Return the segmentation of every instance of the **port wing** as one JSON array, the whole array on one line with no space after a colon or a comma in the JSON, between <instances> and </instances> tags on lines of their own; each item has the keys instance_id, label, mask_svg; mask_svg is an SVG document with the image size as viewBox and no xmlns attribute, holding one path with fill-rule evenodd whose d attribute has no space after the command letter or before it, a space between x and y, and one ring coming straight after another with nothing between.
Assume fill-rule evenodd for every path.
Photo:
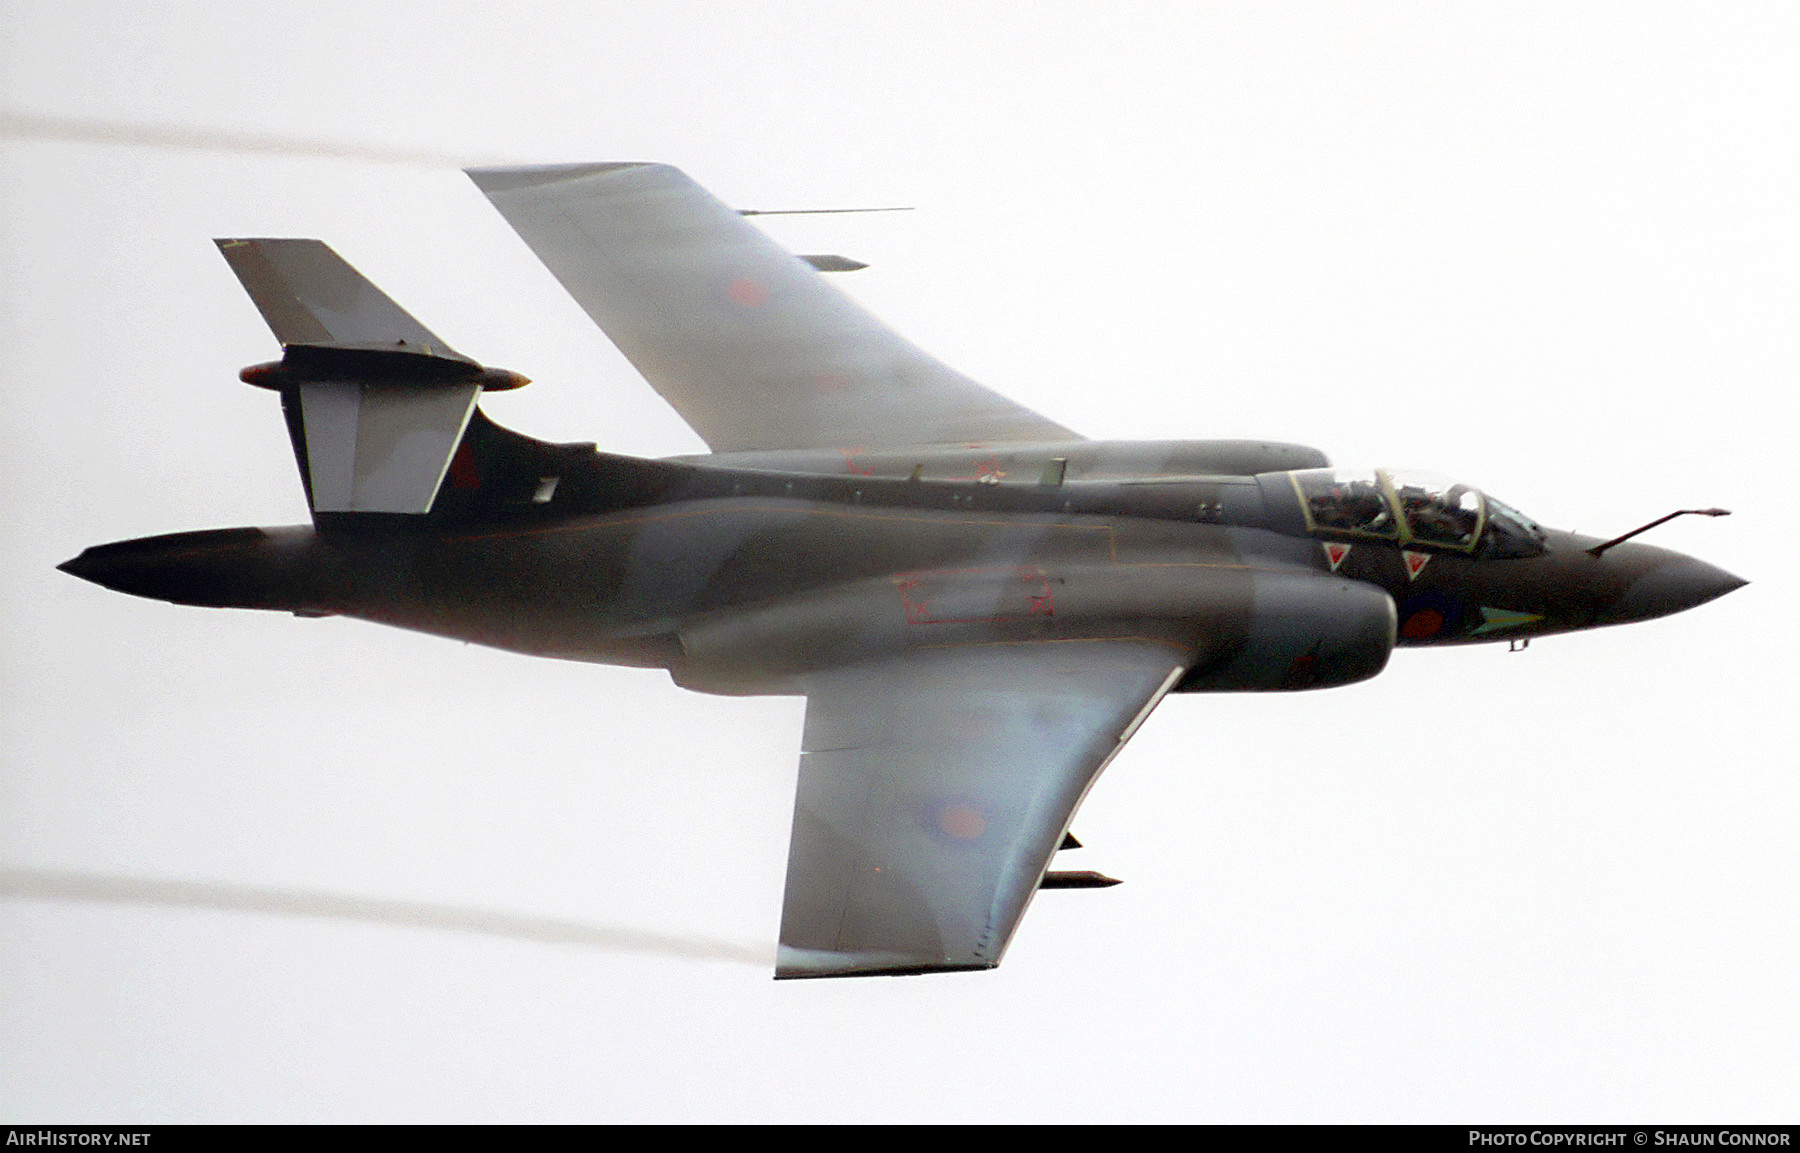
<instances>
[{"instance_id":1,"label":"port wing","mask_svg":"<svg viewBox=\"0 0 1800 1153\"><path fill-rule=\"evenodd\" d=\"M963 376L915 347L830 285L811 264L786 251L676 168L639 162L471 170L469 175L542 261L649 382L716 452L805 448L857 448L992 441L1071 441L1080 436Z\"/></svg>"},{"instance_id":2,"label":"port wing","mask_svg":"<svg viewBox=\"0 0 1800 1153\"><path fill-rule=\"evenodd\" d=\"M810 685L780 937L777 978L897 974L997 966L1085 791L1179 676L1191 655L1153 639L1123 638L919 649L897 659L821 674Z\"/></svg>"}]
</instances>

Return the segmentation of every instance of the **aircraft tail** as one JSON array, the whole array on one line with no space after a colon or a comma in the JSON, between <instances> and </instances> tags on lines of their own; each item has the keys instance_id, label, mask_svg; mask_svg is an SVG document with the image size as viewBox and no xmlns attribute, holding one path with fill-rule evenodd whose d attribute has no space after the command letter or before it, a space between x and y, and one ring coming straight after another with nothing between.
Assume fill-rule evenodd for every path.
<instances>
[{"instance_id":1,"label":"aircraft tail","mask_svg":"<svg viewBox=\"0 0 1800 1153\"><path fill-rule=\"evenodd\" d=\"M220 239L215 242L283 347L298 345L404 350L416 355L474 363L453 350L354 269L322 241L315 239Z\"/></svg>"},{"instance_id":2,"label":"aircraft tail","mask_svg":"<svg viewBox=\"0 0 1800 1153\"><path fill-rule=\"evenodd\" d=\"M515 373L486 368L448 346L318 239L221 239L217 245L284 349L282 360L244 369L242 380L281 392L301 477L315 517L362 513L429 514L483 390L511 389L527 382Z\"/></svg>"}]
</instances>

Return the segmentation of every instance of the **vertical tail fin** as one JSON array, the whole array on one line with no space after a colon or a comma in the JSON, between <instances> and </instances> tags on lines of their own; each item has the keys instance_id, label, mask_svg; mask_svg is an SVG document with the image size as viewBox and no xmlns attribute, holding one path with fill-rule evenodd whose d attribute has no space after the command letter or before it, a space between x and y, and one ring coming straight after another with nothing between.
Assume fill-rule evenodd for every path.
<instances>
[{"instance_id":1,"label":"vertical tail fin","mask_svg":"<svg viewBox=\"0 0 1800 1153\"><path fill-rule=\"evenodd\" d=\"M244 380L281 391L307 496L315 514L364 513L423 514L429 512L482 390L518 387L525 378L479 364L452 349L320 241L313 239L228 239L215 242L283 347L283 360L243 370Z\"/></svg>"}]
</instances>

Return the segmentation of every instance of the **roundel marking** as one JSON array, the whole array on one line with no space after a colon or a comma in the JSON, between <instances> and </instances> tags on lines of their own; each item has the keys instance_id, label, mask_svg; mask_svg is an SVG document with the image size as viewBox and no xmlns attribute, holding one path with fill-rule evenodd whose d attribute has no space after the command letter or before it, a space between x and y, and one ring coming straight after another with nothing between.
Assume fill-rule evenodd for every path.
<instances>
[{"instance_id":1,"label":"roundel marking","mask_svg":"<svg viewBox=\"0 0 1800 1153\"><path fill-rule=\"evenodd\" d=\"M978 809L967 803L958 803L945 806L938 811L936 821L939 830L954 840L966 842L978 839L986 832L987 819Z\"/></svg>"},{"instance_id":2,"label":"roundel marking","mask_svg":"<svg viewBox=\"0 0 1800 1153\"><path fill-rule=\"evenodd\" d=\"M1425 608L1411 614L1400 626L1398 635L1409 640L1423 640L1435 636L1442 630L1445 619L1442 613L1430 608Z\"/></svg>"},{"instance_id":3,"label":"roundel marking","mask_svg":"<svg viewBox=\"0 0 1800 1153\"><path fill-rule=\"evenodd\" d=\"M770 295L770 289L760 282L748 277L740 277L730 282L726 290L727 295L733 303L748 309L756 309L766 302Z\"/></svg>"},{"instance_id":4,"label":"roundel marking","mask_svg":"<svg viewBox=\"0 0 1800 1153\"><path fill-rule=\"evenodd\" d=\"M1408 641L1421 641L1440 636L1461 635L1469 613L1466 605L1454 597L1438 591L1425 591L1400 598L1397 608L1399 622L1398 639Z\"/></svg>"}]
</instances>

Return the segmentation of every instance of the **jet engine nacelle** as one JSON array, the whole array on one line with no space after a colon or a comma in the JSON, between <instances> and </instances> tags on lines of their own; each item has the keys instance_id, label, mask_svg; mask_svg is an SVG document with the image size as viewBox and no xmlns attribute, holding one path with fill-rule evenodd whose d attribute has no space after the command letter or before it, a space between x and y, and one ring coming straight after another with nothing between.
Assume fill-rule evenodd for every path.
<instances>
[{"instance_id":1,"label":"jet engine nacelle","mask_svg":"<svg viewBox=\"0 0 1800 1153\"><path fill-rule=\"evenodd\" d=\"M1175 692L1288 691L1344 685L1371 678L1384 669L1395 643L1397 614L1393 599L1382 589L1358 582L1313 575L1258 572L1252 584L1251 602L1242 641L1192 669L1177 686Z\"/></svg>"},{"instance_id":2,"label":"jet engine nacelle","mask_svg":"<svg viewBox=\"0 0 1800 1153\"><path fill-rule=\"evenodd\" d=\"M725 694L799 693L809 672L898 656L917 646L935 648L1128 637L1160 640L1196 663L1177 691L1281 691L1347 684L1373 676L1384 667L1395 642L1396 612L1391 598L1378 588L1316 572L1174 562L1169 564L1074 566L1009 565L914 572L845 585L775 603L694 618L678 631L683 658L671 672L683 687Z\"/></svg>"}]
</instances>

